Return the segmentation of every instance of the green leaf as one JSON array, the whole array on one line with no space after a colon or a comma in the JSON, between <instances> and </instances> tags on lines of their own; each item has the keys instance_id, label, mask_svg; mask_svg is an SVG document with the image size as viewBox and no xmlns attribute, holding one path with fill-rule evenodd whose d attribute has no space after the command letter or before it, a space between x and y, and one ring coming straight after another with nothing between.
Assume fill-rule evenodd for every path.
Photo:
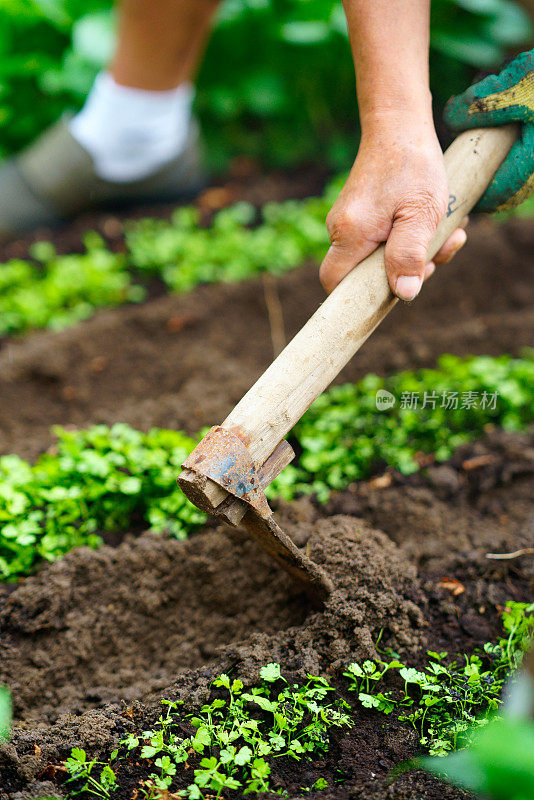
<instances>
[{"instance_id":1,"label":"green leaf","mask_svg":"<svg viewBox=\"0 0 534 800\"><path fill-rule=\"evenodd\" d=\"M261 668L260 673L262 679L267 682L274 682L280 679L281 675L280 665L277 663L270 663Z\"/></svg>"},{"instance_id":2,"label":"green leaf","mask_svg":"<svg viewBox=\"0 0 534 800\"><path fill-rule=\"evenodd\" d=\"M81 763L86 763L86 753L84 749L78 748L73 748L71 751L71 758Z\"/></svg>"},{"instance_id":3,"label":"green leaf","mask_svg":"<svg viewBox=\"0 0 534 800\"><path fill-rule=\"evenodd\" d=\"M234 759L235 765L242 766L250 762L253 753L249 746L242 746L236 754Z\"/></svg>"},{"instance_id":4,"label":"green leaf","mask_svg":"<svg viewBox=\"0 0 534 800\"><path fill-rule=\"evenodd\" d=\"M0 685L0 740L6 740L9 738L12 719L12 708L11 697L7 687Z\"/></svg>"},{"instance_id":5,"label":"green leaf","mask_svg":"<svg viewBox=\"0 0 534 800\"><path fill-rule=\"evenodd\" d=\"M421 763L427 770L440 774L445 774L449 780L461 786L487 795L495 800L524 800L534 796L534 723L530 721L511 719L493 721L488 726L477 731L469 748L437 760L430 758L421 759Z\"/></svg>"},{"instance_id":6,"label":"green leaf","mask_svg":"<svg viewBox=\"0 0 534 800\"><path fill-rule=\"evenodd\" d=\"M262 710L272 712L276 711L278 708L278 703L272 702L267 698L260 695L254 695L245 693L241 696L245 700L257 704Z\"/></svg>"},{"instance_id":7,"label":"green leaf","mask_svg":"<svg viewBox=\"0 0 534 800\"><path fill-rule=\"evenodd\" d=\"M212 740L210 732L207 727L199 727L192 741L192 745L195 750L202 751L205 747L210 745Z\"/></svg>"}]
</instances>

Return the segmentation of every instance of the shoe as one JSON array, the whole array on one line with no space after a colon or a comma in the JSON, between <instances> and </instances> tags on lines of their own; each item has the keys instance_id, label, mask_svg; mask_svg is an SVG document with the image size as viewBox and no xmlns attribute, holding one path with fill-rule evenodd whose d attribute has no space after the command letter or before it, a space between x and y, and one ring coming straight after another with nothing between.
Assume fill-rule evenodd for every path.
<instances>
[{"instance_id":1,"label":"shoe","mask_svg":"<svg viewBox=\"0 0 534 800\"><path fill-rule=\"evenodd\" d=\"M185 148L179 156L149 177L126 183L116 183L103 180L96 175L91 157L70 133L69 124L72 115L65 115L32 144L18 155L0 163L0 241L18 236L34 228L56 224L90 208L117 207L145 203L171 202L190 198L204 188L206 182L201 163L198 124L193 120Z\"/></svg>"}]
</instances>

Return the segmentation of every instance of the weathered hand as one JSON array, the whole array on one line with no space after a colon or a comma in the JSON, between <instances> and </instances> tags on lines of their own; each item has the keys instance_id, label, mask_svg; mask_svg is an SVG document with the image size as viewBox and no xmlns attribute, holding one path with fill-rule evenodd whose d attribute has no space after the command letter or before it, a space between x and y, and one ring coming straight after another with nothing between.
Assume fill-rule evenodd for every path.
<instances>
[{"instance_id":1,"label":"weathered hand","mask_svg":"<svg viewBox=\"0 0 534 800\"><path fill-rule=\"evenodd\" d=\"M391 289L401 300L410 301L419 293L423 280L430 276L437 265L448 262L466 241L465 231L460 228L454 232L432 261L427 264L427 251L432 237L447 208L448 196L447 181L442 152L433 129L414 133L402 129L401 125L388 120L363 137L356 160L347 181L327 218L331 246L320 268L320 279L327 292L331 292L343 277L382 243L386 242L386 268Z\"/></svg>"},{"instance_id":2,"label":"weathered hand","mask_svg":"<svg viewBox=\"0 0 534 800\"><path fill-rule=\"evenodd\" d=\"M513 208L528 198L534 191L534 49L519 55L497 75L489 75L459 96L451 98L445 109L445 121L455 131L481 126L495 126L513 122L522 123L522 134L513 145L507 157L496 173L490 185L477 205L476 210L489 211Z\"/></svg>"}]
</instances>

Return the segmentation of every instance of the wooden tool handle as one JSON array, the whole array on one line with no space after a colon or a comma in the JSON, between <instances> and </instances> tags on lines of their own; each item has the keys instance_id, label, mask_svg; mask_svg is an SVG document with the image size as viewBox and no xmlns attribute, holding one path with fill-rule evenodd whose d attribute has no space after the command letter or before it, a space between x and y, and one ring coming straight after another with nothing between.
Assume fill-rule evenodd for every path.
<instances>
[{"instance_id":1,"label":"wooden tool handle","mask_svg":"<svg viewBox=\"0 0 534 800\"><path fill-rule=\"evenodd\" d=\"M391 309L397 301L387 283L383 245L347 275L234 409L224 422L222 427L239 429L255 462L261 465L312 403L332 381ZM517 136L516 126L466 131L454 141L444 155L449 183L449 208L431 243L428 255L430 260L480 198Z\"/></svg>"}]
</instances>

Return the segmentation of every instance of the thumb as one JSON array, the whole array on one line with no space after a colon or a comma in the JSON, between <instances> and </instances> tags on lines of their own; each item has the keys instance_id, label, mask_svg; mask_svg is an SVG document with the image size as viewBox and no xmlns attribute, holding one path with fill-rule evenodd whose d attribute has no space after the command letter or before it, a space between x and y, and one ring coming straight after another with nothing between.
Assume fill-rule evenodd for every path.
<instances>
[{"instance_id":1,"label":"thumb","mask_svg":"<svg viewBox=\"0 0 534 800\"><path fill-rule=\"evenodd\" d=\"M412 219L408 217L395 220L385 248L385 261L387 274L391 289L400 299L408 302L413 300L418 294L421 288L425 274L425 268L428 260L427 254L432 237L437 225L433 226L418 219Z\"/></svg>"}]
</instances>

